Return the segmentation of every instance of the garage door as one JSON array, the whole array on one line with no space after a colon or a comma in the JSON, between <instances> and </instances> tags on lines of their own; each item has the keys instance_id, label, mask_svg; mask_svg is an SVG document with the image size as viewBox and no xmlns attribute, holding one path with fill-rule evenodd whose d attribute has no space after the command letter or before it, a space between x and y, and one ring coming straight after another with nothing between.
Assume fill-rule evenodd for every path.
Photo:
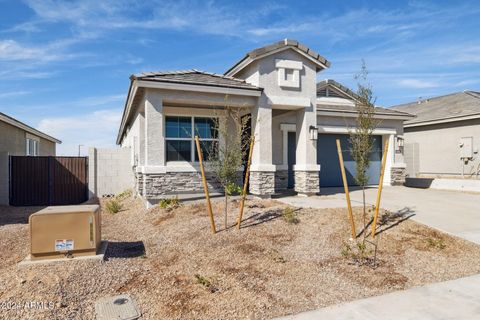
<instances>
[{"instance_id":1,"label":"garage door","mask_svg":"<svg viewBox=\"0 0 480 320\"><path fill-rule=\"evenodd\" d=\"M356 172L355 163L349 152L350 148L349 139L349 135L331 134L319 134L317 142L317 163L321 165L320 178L320 187L339 187L343 186L336 144L336 139L340 139L343 151L343 155L347 178L349 185L356 185L354 178ZM370 160L370 167L368 171L369 181L369 185L377 185L379 181L382 153L382 136L374 136L374 145Z\"/></svg>"}]
</instances>

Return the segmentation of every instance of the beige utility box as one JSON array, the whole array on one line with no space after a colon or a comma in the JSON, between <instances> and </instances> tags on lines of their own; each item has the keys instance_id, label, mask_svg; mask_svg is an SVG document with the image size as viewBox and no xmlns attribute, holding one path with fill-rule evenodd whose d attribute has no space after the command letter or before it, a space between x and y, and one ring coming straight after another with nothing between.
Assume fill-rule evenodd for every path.
<instances>
[{"instance_id":1,"label":"beige utility box","mask_svg":"<svg viewBox=\"0 0 480 320\"><path fill-rule=\"evenodd\" d=\"M73 205L71 206L53 206L45 208L31 215L29 219L31 247L31 260L35 260L46 259L92 255L96 255L101 243L101 219L99 205Z\"/></svg>"}]
</instances>

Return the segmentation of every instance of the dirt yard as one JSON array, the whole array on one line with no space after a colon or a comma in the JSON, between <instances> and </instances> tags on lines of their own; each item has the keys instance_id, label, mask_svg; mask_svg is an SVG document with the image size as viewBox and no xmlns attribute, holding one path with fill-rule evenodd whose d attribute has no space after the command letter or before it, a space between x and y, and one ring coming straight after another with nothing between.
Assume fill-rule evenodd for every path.
<instances>
[{"instance_id":1,"label":"dirt yard","mask_svg":"<svg viewBox=\"0 0 480 320\"><path fill-rule=\"evenodd\" d=\"M480 272L480 246L433 230L408 219L410 212L404 212L382 219L377 268L356 265L342 255L344 242L350 237L346 210L323 210L303 209L295 211L298 223L287 223L283 215L285 205L272 200L248 200L242 230L233 229L223 230L222 205L220 199L214 206L219 233L212 236L204 204L189 204L170 210L155 208L147 211L138 200L129 197L124 203L124 210L114 215L103 212L103 238L111 241L105 263L79 261L41 266L17 267L17 263L28 254L28 215L39 208L14 208L0 207L0 308L0 319L94 319L94 302L102 297L125 293L133 295L143 314L143 319L267 319L429 283L457 278ZM53 308L9 309L4 307L13 303L22 304L27 301L54 302ZM229 219L232 223L239 209L235 203ZM356 209L357 226L363 225L360 218L360 210Z\"/></svg>"}]
</instances>

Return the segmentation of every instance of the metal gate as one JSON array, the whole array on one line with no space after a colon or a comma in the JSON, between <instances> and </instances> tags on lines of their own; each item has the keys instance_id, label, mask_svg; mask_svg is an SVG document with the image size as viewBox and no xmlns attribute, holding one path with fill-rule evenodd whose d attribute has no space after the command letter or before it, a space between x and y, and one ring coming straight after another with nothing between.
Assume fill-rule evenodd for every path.
<instances>
[{"instance_id":1,"label":"metal gate","mask_svg":"<svg viewBox=\"0 0 480 320\"><path fill-rule=\"evenodd\" d=\"M87 157L58 157L48 156L44 157L14 156L10 156L9 167L10 205L15 206L32 206L55 205L70 205L82 203L88 199L88 164Z\"/></svg>"}]
</instances>

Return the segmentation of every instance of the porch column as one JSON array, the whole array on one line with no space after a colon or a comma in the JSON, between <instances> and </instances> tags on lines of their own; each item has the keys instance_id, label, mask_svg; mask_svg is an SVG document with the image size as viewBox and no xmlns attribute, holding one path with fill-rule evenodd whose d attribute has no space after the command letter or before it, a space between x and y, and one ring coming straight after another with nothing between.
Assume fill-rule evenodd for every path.
<instances>
[{"instance_id":1,"label":"porch column","mask_svg":"<svg viewBox=\"0 0 480 320\"><path fill-rule=\"evenodd\" d=\"M155 92L147 91L145 103L145 166L150 168L148 169L153 169L152 167L165 166L165 146L164 135L163 106L161 96Z\"/></svg>"},{"instance_id":2,"label":"porch column","mask_svg":"<svg viewBox=\"0 0 480 320\"><path fill-rule=\"evenodd\" d=\"M319 173L320 167L317 163L317 140L312 139L310 135L310 128L312 127L316 130L317 121L316 116L316 109L312 106L297 111L297 117L296 130L297 134L296 153L296 163L293 168L295 177L295 191L300 195L313 195L319 193Z\"/></svg>"},{"instance_id":3,"label":"porch column","mask_svg":"<svg viewBox=\"0 0 480 320\"><path fill-rule=\"evenodd\" d=\"M272 164L272 111L271 106L266 103L266 97L263 95L259 100L259 106L258 106L252 110L252 133L255 137L255 142L250 170L250 183L249 187L250 193L261 196L271 196L275 191L275 165Z\"/></svg>"}]
</instances>

